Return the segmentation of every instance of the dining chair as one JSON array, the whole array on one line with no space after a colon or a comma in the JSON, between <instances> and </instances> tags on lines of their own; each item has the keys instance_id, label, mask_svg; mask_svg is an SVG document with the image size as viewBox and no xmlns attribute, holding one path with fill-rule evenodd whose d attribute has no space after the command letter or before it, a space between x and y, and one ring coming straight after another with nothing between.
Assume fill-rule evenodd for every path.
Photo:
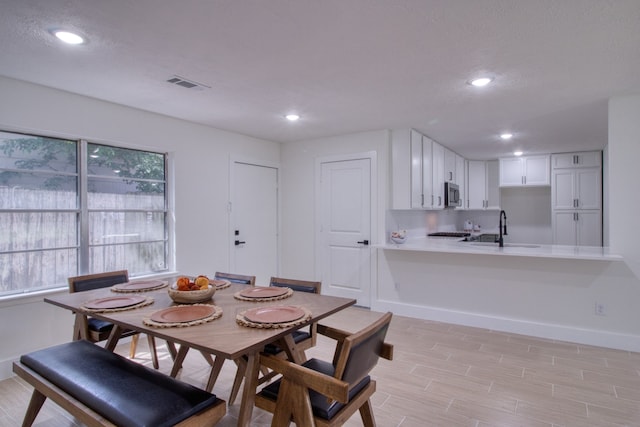
<instances>
[{"instance_id":1,"label":"dining chair","mask_svg":"<svg viewBox=\"0 0 640 427\"><path fill-rule=\"evenodd\" d=\"M319 325L318 332L338 341L332 363L313 358L301 365L271 355L261 354L260 363L281 374L281 378L261 390L256 396L256 406L273 414L271 427L289 426L291 419L299 426L311 427L316 426L330 427L342 425L358 410L365 427L375 427L375 420L370 400L376 389L376 382L368 375L378 362L379 356L392 361L393 355L393 345L384 342L393 314L388 312L373 323L360 331L352 334L340 330Z\"/></svg>"},{"instance_id":2,"label":"dining chair","mask_svg":"<svg viewBox=\"0 0 640 427\"><path fill-rule=\"evenodd\" d=\"M255 286L256 276L243 275L221 272L216 272L214 278L217 280L227 280L232 283L245 284Z\"/></svg>"},{"instance_id":3,"label":"dining chair","mask_svg":"<svg viewBox=\"0 0 640 427\"><path fill-rule=\"evenodd\" d=\"M270 282L270 286L291 288L293 291L320 294L321 285L321 281L308 281L275 277L271 277ZM293 331L291 335L301 353L316 345L317 335L317 323L312 323L307 330L299 330ZM241 386L247 368L246 358L242 358L236 362L238 367L234 380L230 396L228 400L230 405L234 403ZM280 357L286 357L285 351L276 344L267 344L263 350L264 353ZM277 374L274 372L269 372L265 367L261 367L262 377L259 378L258 385L262 384L273 378Z\"/></svg>"},{"instance_id":4,"label":"dining chair","mask_svg":"<svg viewBox=\"0 0 640 427\"><path fill-rule=\"evenodd\" d=\"M220 357L214 357L210 354L202 351L199 351L211 367L210 373L205 390L211 392L212 389L222 368L225 359ZM214 276L214 280L227 280L232 283L255 286L256 276L238 274L222 272L216 272ZM182 364L190 348L181 344L179 351L175 352L175 345L168 342L168 346L172 355L175 354L173 368L169 376L176 377L178 372L182 368ZM233 361L240 367L240 362L236 360ZM171 351L171 347L173 347L173 351Z\"/></svg>"},{"instance_id":5,"label":"dining chair","mask_svg":"<svg viewBox=\"0 0 640 427\"><path fill-rule=\"evenodd\" d=\"M108 272L77 276L68 278L69 292L72 293L85 291L108 287L118 284L128 282L128 270L121 270ZM87 330L84 331L88 341L96 343L106 340L109 336L114 325L112 323L88 316L87 323ZM130 358L134 358L137 346L139 336L138 332L131 330L127 330L122 333L121 337L131 337L131 341L129 354ZM153 365L155 369L159 369L159 365L154 336L148 335L148 343ZM82 334L77 325L74 328L74 334L73 339L77 340L81 338Z\"/></svg>"}]
</instances>

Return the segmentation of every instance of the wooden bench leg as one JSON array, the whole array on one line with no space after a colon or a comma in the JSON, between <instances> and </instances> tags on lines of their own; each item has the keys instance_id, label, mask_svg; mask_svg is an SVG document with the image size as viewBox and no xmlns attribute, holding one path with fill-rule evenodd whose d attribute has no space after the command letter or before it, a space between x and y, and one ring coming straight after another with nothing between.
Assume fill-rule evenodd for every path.
<instances>
[{"instance_id":1,"label":"wooden bench leg","mask_svg":"<svg viewBox=\"0 0 640 427\"><path fill-rule=\"evenodd\" d=\"M22 427L30 427L33 423L40 410L46 399L45 395L36 389L34 389L33 393L28 406L22 425Z\"/></svg>"}]
</instances>

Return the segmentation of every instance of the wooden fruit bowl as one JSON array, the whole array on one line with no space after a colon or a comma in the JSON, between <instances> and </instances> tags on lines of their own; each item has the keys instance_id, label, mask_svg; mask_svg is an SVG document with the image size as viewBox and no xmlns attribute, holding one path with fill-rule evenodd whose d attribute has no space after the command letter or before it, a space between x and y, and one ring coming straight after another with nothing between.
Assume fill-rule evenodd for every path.
<instances>
[{"instance_id":1,"label":"wooden fruit bowl","mask_svg":"<svg viewBox=\"0 0 640 427\"><path fill-rule=\"evenodd\" d=\"M214 294L216 290L216 286L209 285L207 289L195 290L182 291L177 289L177 285L173 283L168 289L169 295L174 302L181 303L197 303L207 301L211 299Z\"/></svg>"}]
</instances>

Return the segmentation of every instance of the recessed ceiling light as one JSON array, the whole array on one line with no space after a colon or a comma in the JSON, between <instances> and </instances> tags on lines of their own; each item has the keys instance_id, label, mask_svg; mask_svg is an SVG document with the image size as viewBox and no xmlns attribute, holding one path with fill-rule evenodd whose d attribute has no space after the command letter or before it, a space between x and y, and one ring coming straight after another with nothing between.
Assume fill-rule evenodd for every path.
<instances>
[{"instance_id":1,"label":"recessed ceiling light","mask_svg":"<svg viewBox=\"0 0 640 427\"><path fill-rule=\"evenodd\" d=\"M501 139L506 140L508 140L512 138L513 136L513 134L509 133L504 133L500 135Z\"/></svg>"},{"instance_id":2,"label":"recessed ceiling light","mask_svg":"<svg viewBox=\"0 0 640 427\"><path fill-rule=\"evenodd\" d=\"M51 32L55 37L68 44L76 45L85 43L85 39L81 36L77 34L68 31L60 30L55 30Z\"/></svg>"},{"instance_id":3,"label":"recessed ceiling light","mask_svg":"<svg viewBox=\"0 0 640 427\"><path fill-rule=\"evenodd\" d=\"M296 121L300 119L300 116L296 114L288 114L284 117L288 120L291 121Z\"/></svg>"},{"instance_id":4,"label":"recessed ceiling light","mask_svg":"<svg viewBox=\"0 0 640 427\"><path fill-rule=\"evenodd\" d=\"M523 154L523 152L521 151L515 151L513 152L514 156L522 156Z\"/></svg>"},{"instance_id":5,"label":"recessed ceiling light","mask_svg":"<svg viewBox=\"0 0 640 427\"><path fill-rule=\"evenodd\" d=\"M475 79L469 81L469 84L476 87L483 87L487 85L493 81L493 79L488 77L484 77Z\"/></svg>"}]
</instances>

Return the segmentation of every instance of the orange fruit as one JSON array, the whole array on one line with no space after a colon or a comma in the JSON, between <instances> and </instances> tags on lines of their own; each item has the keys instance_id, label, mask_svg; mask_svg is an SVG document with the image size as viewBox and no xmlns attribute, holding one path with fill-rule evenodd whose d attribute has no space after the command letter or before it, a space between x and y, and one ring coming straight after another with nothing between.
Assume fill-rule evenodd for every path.
<instances>
[{"instance_id":1,"label":"orange fruit","mask_svg":"<svg viewBox=\"0 0 640 427\"><path fill-rule=\"evenodd\" d=\"M189 278L187 277L179 277L176 284L177 285L177 289L182 291L189 290L190 282Z\"/></svg>"},{"instance_id":2,"label":"orange fruit","mask_svg":"<svg viewBox=\"0 0 640 427\"><path fill-rule=\"evenodd\" d=\"M209 285L209 281L208 277L201 275L197 277L194 282L198 287L200 289L207 289Z\"/></svg>"}]
</instances>

